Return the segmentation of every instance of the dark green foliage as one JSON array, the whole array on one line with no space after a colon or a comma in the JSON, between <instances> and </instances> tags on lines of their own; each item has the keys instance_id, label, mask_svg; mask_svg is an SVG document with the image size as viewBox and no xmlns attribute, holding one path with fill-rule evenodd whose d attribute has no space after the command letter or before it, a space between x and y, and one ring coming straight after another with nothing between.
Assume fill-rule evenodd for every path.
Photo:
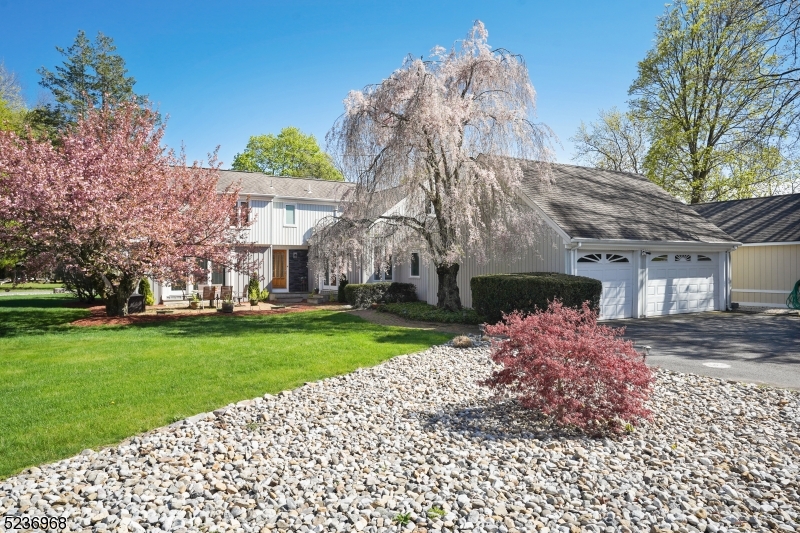
<instances>
[{"instance_id":1,"label":"dark green foliage","mask_svg":"<svg viewBox=\"0 0 800 533\"><path fill-rule=\"evenodd\" d=\"M154 295L151 288L148 278L144 277L141 281L139 292L144 296L144 301L146 306L150 306L154 305Z\"/></svg>"},{"instance_id":2,"label":"dark green foliage","mask_svg":"<svg viewBox=\"0 0 800 533\"><path fill-rule=\"evenodd\" d=\"M345 276L341 276L338 287L337 301L340 303L347 303L346 293L345 295L345 289L348 284L348 280Z\"/></svg>"},{"instance_id":3,"label":"dark green foliage","mask_svg":"<svg viewBox=\"0 0 800 533\"><path fill-rule=\"evenodd\" d=\"M133 99L140 103L144 102L145 98L134 94L133 87L136 82L133 77L126 76L127 72L124 59L117 54L113 39L99 32L93 43L81 29L77 35L74 43L68 48L55 47L64 58L64 65L56 66L54 72L42 67L38 72L42 77L39 85L51 91L56 101L55 106L40 108L32 115L30 120L35 129L52 130L60 130L67 124L73 123L86 112L90 104L95 106L112 105Z\"/></svg>"},{"instance_id":4,"label":"dark green foliage","mask_svg":"<svg viewBox=\"0 0 800 533\"><path fill-rule=\"evenodd\" d=\"M104 293L104 285L102 279L98 276L87 276L81 269L73 267L65 267L61 265L56 268L56 277L62 279L65 287L68 291L74 293L82 303L91 303L98 297L102 298Z\"/></svg>"},{"instance_id":5,"label":"dark green foliage","mask_svg":"<svg viewBox=\"0 0 800 533\"><path fill-rule=\"evenodd\" d=\"M347 303L357 308L366 307L374 303L383 303L412 302L417 300L416 285L408 283L386 282L381 283L361 284L348 284L344 289Z\"/></svg>"},{"instance_id":6,"label":"dark green foliage","mask_svg":"<svg viewBox=\"0 0 800 533\"><path fill-rule=\"evenodd\" d=\"M482 318L474 309L463 308L459 311L448 311L423 302L408 302L406 303L394 303L382 304L378 306L378 311L385 312L392 314L411 320L445 323L478 324L483 322Z\"/></svg>"},{"instance_id":7,"label":"dark green foliage","mask_svg":"<svg viewBox=\"0 0 800 533\"><path fill-rule=\"evenodd\" d=\"M584 301L589 301L591 309L598 310L602 286L601 282L592 278L556 273L519 273L476 276L470 280L474 309L490 323L496 323L502 319L502 314L517 310L524 313L531 313L537 310L547 310L549 302L559 298L565 307L580 307Z\"/></svg>"}]
</instances>

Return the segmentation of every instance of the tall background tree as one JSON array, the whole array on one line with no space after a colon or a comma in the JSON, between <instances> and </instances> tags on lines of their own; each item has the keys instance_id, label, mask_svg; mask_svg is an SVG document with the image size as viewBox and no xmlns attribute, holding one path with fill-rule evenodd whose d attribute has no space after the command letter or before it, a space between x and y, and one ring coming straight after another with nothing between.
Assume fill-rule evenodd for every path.
<instances>
[{"instance_id":1,"label":"tall background tree","mask_svg":"<svg viewBox=\"0 0 800 533\"><path fill-rule=\"evenodd\" d=\"M54 72L42 66L38 71L42 78L39 84L51 92L56 103L37 107L31 114L30 123L43 130L53 132L62 130L66 125L76 123L92 106L111 107L134 100L142 106L147 97L134 94L133 88L136 82L134 78L128 75L124 59L115 53L116 49L112 38L99 31L93 43L81 29L77 35L73 44L67 48L55 47L64 58L63 64L56 66Z\"/></svg>"},{"instance_id":2,"label":"tall background tree","mask_svg":"<svg viewBox=\"0 0 800 533\"><path fill-rule=\"evenodd\" d=\"M569 139L573 142L576 151L575 158L597 168L627 172L640 173L644 172L644 162L648 146L647 135L638 121L628 112L621 112L614 107L609 111L600 111L598 120L587 125L582 122L575 136Z\"/></svg>"},{"instance_id":3,"label":"tall background tree","mask_svg":"<svg viewBox=\"0 0 800 533\"><path fill-rule=\"evenodd\" d=\"M105 286L107 315L127 315L127 300L145 274L172 281L183 279L193 273L203 273L198 259L211 260L214 264L246 268L247 249L240 247L243 234L237 217L231 217L239 191L232 189L217 193L218 167L213 157L207 169L197 163L188 167L184 158L160 146L164 131L155 112L131 102L114 107L90 108L66 131L57 145L33 136L21 138L12 132L0 132L0 220L12 220L14 224L0 226L0 242L8 249L25 255L30 264L51 265L60 264L79 271L89 278L100 278Z\"/></svg>"},{"instance_id":4,"label":"tall background tree","mask_svg":"<svg viewBox=\"0 0 800 533\"><path fill-rule=\"evenodd\" d=\"M20 84L18 79L14 72L9 71L1 61L0 63L0 130L13 130L21 133L24 128L25 119L27 111Z\"/></svg>"},{"instance_id":5,"label":"tall background tree","mask_svg":"<svg viewBox=\"0 0 800 533\"><path fill-rule=\"evenodd\" d=\"M329 180L340 181L344 179L340 171L335 167L331 158L328 154L321 150L314 136L303 134L297 127L285 127L277 136L273 134L252 136L243 152L236 155L232 167L235 170L253 171L282 176L303 177L312 177Z\"/></svg>"},{"instance_id":6,"label":"tall background tree","mask_svg":"<svg viewBox=\"0 0 800 533\"><path fill-rule=\"evenodd\" d=\"M667 6L665 14L658 19L655 44L638 66L638 75L630 88L630 111L620 114L621 120L615 120L615 112L601 112L599 121L581 127L575 137L576 159L594 166L639 172L687 203L730 199L789 192L797 178L797 164L794 152L798 106L797 87L785 82L784 78L793 61L793 52L786 47L776 45L785 25L776 10L767 8L764 0L679 0ZM633 166L633 158L619 155L646 152ZM637 134L642 135L644 142L638 143Z\"/></svg>"},{"instance_id":7,"label":"tall background tree","mask_svg":"<svg viewBox=\"0 0 800 533\"><path fill-rule=\"evenodd\" d=\"M342 271L349 256L364 254L379 267L385 266L389 255L397 262L410 260L411 250L418 250L433 262L439 281L437 306L454 311L461 308L457 279L460 263L467 253L480 261L497 254L510 254L533 241L538 221L531 210L519 204L516 192L522 177L520 162L514 158L537 159L545 166L550 157L549 130L533 122L535 92L522 58L502 49L491 49L484 25L478 20L465 39L449 51L437 46L429 61L409 58L383 82L350 93L345 101L345 112L328 135L328 144L335 149L348 178L357 184L339 216L321 221L310 240L311 260L318 270L326 266ZM398 209L386 212L393 202L386 197L403 201Z\"/></svg>"}]
</instances>

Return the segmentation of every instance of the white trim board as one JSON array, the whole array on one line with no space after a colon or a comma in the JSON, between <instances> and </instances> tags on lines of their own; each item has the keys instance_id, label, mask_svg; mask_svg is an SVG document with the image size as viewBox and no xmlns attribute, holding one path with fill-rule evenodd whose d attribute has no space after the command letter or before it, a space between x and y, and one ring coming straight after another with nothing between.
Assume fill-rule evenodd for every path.
<instances>
[{"instance_id":1,"label":"white trim board","mask_svg":"<svg viewBox=\"0 0 800 533\"><path fill-rule=\"evenodd\" d=\"M800 245L800 241L791 241L789 242L776 242L754 243L745 243L740 246L746 247L767 246L777 246Z\"/></svg>"},{"instance_id":2,"label":"white trim board","mask_svg":"<svg viewBox=\"0 0 800 533\"><path fill-rule=\"evenodd\" d=\"M749 293L754 293L777 294L788 294L792 292L791 290L770 290L748 289L731 289L732 292Z\"/></svg>"},{"instance_id":3,"label":"white trim board","mask_svg":"<svg viewBox=\"0 0 800 533\"><path fill-rule=\"evenodd\" d=\"M773 303L753 302L732 302L734 303L738 303L740 307L760 307L782 309L790 309L784 304Z\"/></svg>"}]
</instances>

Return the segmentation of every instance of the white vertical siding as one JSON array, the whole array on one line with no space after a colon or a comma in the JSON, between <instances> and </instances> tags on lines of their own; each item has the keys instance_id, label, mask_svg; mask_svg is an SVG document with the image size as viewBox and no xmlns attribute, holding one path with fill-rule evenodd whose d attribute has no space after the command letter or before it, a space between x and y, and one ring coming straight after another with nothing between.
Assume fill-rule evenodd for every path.
<instances>
[{"instance_id":1,"label":"white vertical siding","mask_svg":"<svg viewBox=\"0 0 800 533\"><path fill-rule=\"evenodd\" d=\"M262 279L260 283L261 289L266 288L271 280L271 250L267 247L258 247L252 252L251 257L256 263L255 269ZM248 297L247 289L250 278L250 272L231 271L226 277L226 283L230 284L233 288L234 296L236 297L240 296L244 298Z\"/></svg>"},{"instance_id":2,"label":"white vertical siding","mask_svg":"<svg viewBox=\"0 0 800 533\"><path fill-rule=\"evenodd\" d=\"M270 242L269 227L269 206L271 202L264 200L250 200L251 221L253 220L250 230L250 237L249 242L260 244L266 244Z\"/></svg>"},{"instance_id":3,"label":"white vertical siding","mask_svg":"<svg viewBox=\"0 0 800 533\"><path fill-rule=\"evenodd\" d=\"M474 276L486 274L514 273L521 272L556 272L563 273L565 269L564 243L560 236L549 227L545 227L540 235L538 244L532 248L526 250L522 256L515 260L500 258L492 259L483 264L479 264L473 259L468 258L461 262L457 278L462 306L472 308L470 281ZM431 262L426 262L425 269L425 286L426 301L434 306L437 302L438 278Z\"/></svg>"},{"instance_id":4,"label":"white vertical siding","mask_svg":"<svg viewBox=\"0 0 800 533\"><path fill-rule=\"evenodd\" d=\"M425 262L420 260L420 276L416 277L410 277L411 270L410 257L407 258L399 258L402 262L399 264L395 263L393 270L393 281L404 283L411 283L417 286L417 297L422 301L427 301L427 272L430 266Z\"/></svg>"},{"instance_id":5,"label":"white vertical siding","mask_svg":"<svg viewBox=\"0 0 800 533\"><path fill-rule=\"evenodd\" d=\"M279 245L294 246L305 245L315 225L322 219L333 214L335 206L331 205L298 203L280 201L282 202L274 202L271 219L273 224L272 244ZM286 204L295 205L295 227L285 226L285 208Z\"/></svg>"}]
</instances>

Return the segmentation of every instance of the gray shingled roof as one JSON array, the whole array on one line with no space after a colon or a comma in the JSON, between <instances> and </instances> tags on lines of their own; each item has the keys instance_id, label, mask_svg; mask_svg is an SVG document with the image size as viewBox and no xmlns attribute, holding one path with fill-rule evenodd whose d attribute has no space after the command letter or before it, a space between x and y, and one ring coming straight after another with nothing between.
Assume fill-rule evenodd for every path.
<instances>
[{"instance_id":1,"label":"gray shingled roof","mask_svg":"<svg viewBox=\"0 0 800 533\"><path fill-rule=\"evenodd\" d=\"M219 171L220 177L217 187L221 191L229 185L239 182L241 189L239 194L270 195L282 197L341 200L347 192L353 188L354 184L346 182L340 182L308 178L303 178L272 176L257 172L248 172L228 170Z\"/></svg>"},{"instance_id":2,"label":"gray shingled roof","mask_svg":"<svg viewBox=\"0 0 800 533\"><path fill-rule=\"evenodd\" d=\"M705 217L742 243L787 242L800 242L800 194L785 195L700 204L692 206L698 213Z\"/></svg>"},{"instance_id":3,"label":"gray shingled roof","mask_svg":"<svg viewBox=\"0 0 800 533\"><path fill-rule=\"evenodd\" d=\"M736 241L719 228L642 176L630 173L558 164L550 165L552 182L548 183L541 179L541 164L533 161L523 161L523 192L543 210L571 238L724 243Z\"/></svg>"}]
</instances>

